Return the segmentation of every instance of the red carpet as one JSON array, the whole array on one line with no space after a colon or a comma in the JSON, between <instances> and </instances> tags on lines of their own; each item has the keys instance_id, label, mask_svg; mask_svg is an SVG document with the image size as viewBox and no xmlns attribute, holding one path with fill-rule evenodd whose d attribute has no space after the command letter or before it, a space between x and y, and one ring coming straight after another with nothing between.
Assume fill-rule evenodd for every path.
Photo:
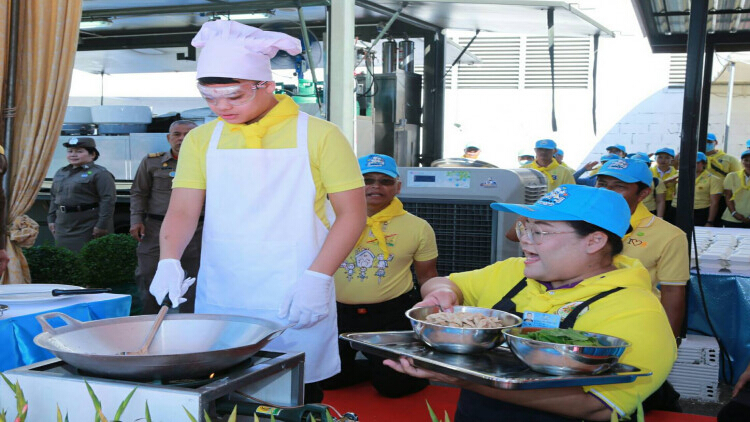
<instances>
[{"instance_id":1,"label":"red carpet","mask_svg":"<svg viewBox=\"0 0 750 422\"><path fill-rule=\"evenodd\" d=\"M459 393L459 388L436 386L431 385L419 392L399 399L392 399L380 396L368 381L351 387L335 390L326 390L323 402L333 407L341 413L352 412L358 415L360 422L388 422L409 420L430 422L429 412L426 404L427 400L441 422L445 420L445 412L447 411L449 418L453 420ZM645 422L716 422L716 417L703 416L690 414L656 411L650 411L645 416Z\"/></svg>"},{"instance_id":2,"label":"red carpet","mask_svg":"<svg viewBox=\"0 0 750 422\"><path fill-rule=\"evenodd\" d=\"M436 386L431 385L419 392L408 396L396 399L387 398L379 395L368 381L360 384L346 388L335 390L326 390L323 402L333 407L341 413L352 412L358 415L360 422L388 422L409 420L422 421L430 421L429 413L426 402L428 402L440 420L444 422L446 410L452 421L454 415L459 393L459 388Z\"/></svg>"},{"instance_id":3,"label":"red carpet","mask_svg":"<svg viewBox=\"0 0 750 422\"><path fill-rule=\"evenodd\" d=\"M703 416L699 415L680 413L657 411L650 411L645 416L645 421L648 422L716 422L716 417Z\"/></svg>"}]
</instances>

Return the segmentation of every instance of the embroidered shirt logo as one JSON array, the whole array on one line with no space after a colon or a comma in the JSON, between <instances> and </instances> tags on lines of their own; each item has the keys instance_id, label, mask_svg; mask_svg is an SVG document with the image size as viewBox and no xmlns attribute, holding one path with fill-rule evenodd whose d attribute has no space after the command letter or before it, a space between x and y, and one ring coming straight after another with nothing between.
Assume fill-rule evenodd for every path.
<instances>
[{"instance_id":1,"label":"embroidered shirt logo","mask_svg":"<svg viewBox=\"0 0 750 422\"><path fill-rule=\"evenodd\" d=\"M577 302L573 302L566 304L562 306L555 312L561 319L565 319L577 306L583 303L581 300ZM580 318L583 314L589 310L588 306L587 306L581 310L578 315Z\"/></svg>"}]
</instances>

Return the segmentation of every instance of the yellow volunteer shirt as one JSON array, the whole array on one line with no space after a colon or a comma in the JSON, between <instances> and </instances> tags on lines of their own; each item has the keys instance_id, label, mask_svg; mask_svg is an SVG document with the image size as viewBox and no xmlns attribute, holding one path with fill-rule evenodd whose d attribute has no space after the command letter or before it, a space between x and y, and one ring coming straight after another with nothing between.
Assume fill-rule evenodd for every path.
<instances>
[{"instance_id":1,"label":"yellow volunteer shirt","mask_svg":"<svg viewBox=\"0 0 750 422\"><path fill-rule=\"evenodd\" d=\"M656 287L660 284L665 285L686 285L690 277L689 268L689 255L686 235L682 230L649 212L641 202L631 217L630 223L634 230L623 238L624 249L621 254L639 260L644 267L648 270L652 286L652 292L660 298L660 290Z\"/></svg>"},{"instance_id":2,"label":"yellow volunteer shirt","mask_svg":"<svg viewBox=\"0 0 750 422\"><path fill-rule=\"evenodd\" d=\"M660 182L655 188L652 181L651 187L652 191L642 202L645 206L648 211L655 212L657 207L656 196L662 194L666 195L667 189L664 184Z\"/></svg>"},{"instance_id":3,"label":"yellow volunteer shirt","mask_svg":"<svg viewBox=\"0 0 750 422\"><path fill-rule=\"evenodd\" d=\"M379 303L396 298L410 291L414 287L411 269L412 261L427 261L437 258L438 252L434 231L427 221L408 213L393 218L382 226L389 254L387 259L367 227L368 234L352 251L334 274L337 301L346 304L366 304Z\"/></svg>"},{"instance_id":4,"label":"yellow volunteer shirt","mask_svg":"<svg viewBox=\"0 0 750 422\"><path fill-rule=\"evenodd\" d=\"M587 386L582 387L584 391L595 395L621 416L633 413L639 403L661 386L666 379L676 358L676 345L672 331L661 303L651 292L651 284L646 270L637 260L618 254L613 263L618 269L584 280L574 287L549 291L541 284L531 279L527 279L527 286L512 299L518 312L531 311L556 314L564 317L578 304L599 293L618 287L627 287L593 303L578 316L574 329L613 335L628 340L632 344L621 357L620 362L642 368L647 368L654 373L649 377L640 377L633 383ZM458 285L464 296L464 305L491 308L523 278L524 258L511 258L474 271L450 274L449 278Z\"/></svg>"},{"instance_id":5,"label":"yellow volunteer shirt","mask_svg":"<svg viewBox=\"0 0 750 422\"><path fill-rule=\"evenodd\" d=\"M651 168L653 176L660 180L660 186L666 180L674 178L678 175L678 171L674 167L670 166L669 171L665 172L663 176L659 171L657 165ZM675 184L670 184L670 186L666 187L666 195L665 200L670 201L673 199L675 191Z\"/></svg>"},{"instance_id":6,"label":"yellow volunteer shirt","mask_svg":"<svg viewBox=\"0 0 750 422\"><path fill-rule=\"evenodd\" d=\"M750 182L744 170L740 170L729 174L724 181L723 189L732 191L733 200L735 205L735 210L740 214L746 217L750 215ZM734 218L727 207L721 218L726 221L737 223L741 222Z\"/></svg>"},{"instance_id":7,"label":"yellow volunteer shirt","mask_svg":"<svg viewBox=\"0 0 750 422\"><path fill-rule=\"evenodd\" d=\"M708 160L706 169L712 174L718 177L723 181L724 179L729 173L741 170L742 168L741 164L738 159L733 156L726 154L724 151L718 150L715 154L706 156Z\"/></svg>"},{"instance_id":8,"label":"yellow volunteer shirt","mask_svg":"<svg viewBox=\"0 0 750 422\"><path fill-rule=\"evenodd\" d=\"M553 190L563 184L575 184L575 180L573 176L573 172L569 169L558 164L556 160L553 159L551 165L544 167L540 166L534 161L531 163L523 165L522 168L531 168L540 171L546 175L548 182L548 192Z\"/></svg>"},{"instance_id":9,"label":"yellow volunteer shirt","mask_svg":"<svg viewBox=\"0 0 750 422\"><path fill-rule=\"evenodd\" d=\"M316 190L315 211L327 227L329 225L325 210L326 195L358 188L364 186L363 180L357 160L349 143L338 127L331 123L311 116L308 122L308 149L312 176ZM219 119L192 129L185 138L182 144L175 177L173 181L173 188L206 189L206 154L212 134ZM297 116L295 111L294 116L286 119L280 123L269 127L262 139L260 148L275 149L296 147ZM218 149L240 149L251 148L241 130L237 130L238 125L225 124L218 145ZM297 106L289 96L277 95L279 102L264 118L265 119L280 106L299 110Z\"/></svg>"},{"instance_id":10,"label":"yellow volunteer shirt","mask_svg":"<svg viewBox=\"0 0 750 422\"><path fill-rule=\"evenodd\" d=\"M695 180L694 209L702 209L710 207L710 199L711 195L719 194L723 194L723 183L721 179L707 171L703 171ZM677 190L676 188L672 204L673 208L677 206Z\"/></svg>"}]
</instances>

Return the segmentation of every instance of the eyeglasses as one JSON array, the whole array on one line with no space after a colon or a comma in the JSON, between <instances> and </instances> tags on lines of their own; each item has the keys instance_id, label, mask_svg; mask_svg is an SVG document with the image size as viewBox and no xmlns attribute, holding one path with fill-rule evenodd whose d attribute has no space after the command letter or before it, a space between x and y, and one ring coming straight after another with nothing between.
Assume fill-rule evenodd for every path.
<instances>
[{"instance_id":1,"label":"eyeglasses","mask_svg":"<svg viewBox=\"0 0 750 422\"><path fill-rule=\"evenodd\" d=\"M523 223L522 221L517 221L515 228L516 232L519 242L525 235L529 240L529 241L537 245L543 244L545 234L546 235L563 234L570 233L574 233L574 231L558 232L548 232L542 231L534 224L530 222Z\"/></svg>"},{"instance_id":2,"label":"eyeglasses","mask_svg":"<svg viewBox=\"0 0 750 422\"><path fill-rule=\"evenodd\" d=\"M221 99L226 99L227 103L232 106L240 106L248 103L254 100L258 89L262 88L267 84L266 80L255 84L248 82L227 86L215 87L198 84L198 89L201 95L209 105L217 105Z\"/></svg>"},{"instance_id":3,"label":"eyeglasses","mask_svg":"<svg viewBox=\"0 0 750 422\"><path fill-rule=\"evenodd\" d=\"M378 184L382 186L394 186L397 181L396 179L392 178L383 178L379 179L373 178L369 178L365 177L364 180L365 185L373 185L377 183Z\"/></svg>"}]
</instances>

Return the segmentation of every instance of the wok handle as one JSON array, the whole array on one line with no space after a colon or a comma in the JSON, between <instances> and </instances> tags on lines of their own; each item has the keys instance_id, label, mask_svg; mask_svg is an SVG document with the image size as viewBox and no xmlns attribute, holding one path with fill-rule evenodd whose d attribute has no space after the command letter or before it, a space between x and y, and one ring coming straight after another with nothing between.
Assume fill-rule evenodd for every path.
<instances>
[{"instance_id":1,"label":"wok handle","mask_svg":"<svg viewBox=\"0 0 750 422\"><path fill-rule=\"evenodd\" d=\"M56 329L51 326L46 320L53 318L58 317L64 321L67 325L75 327L80 327L83 323L63 313L57 312L51 312L35 316L37 320L41 326L44 332L47 332L52 334L56 334Z\"/></svg>"},{"instance_id":2,"label":"wok handle","mask_svg":"<svg viewBox=\"0 0 750 422\"><path fill-rule=\"evenodd\" d=\"M89 294L104 293L108 293L112 291L112 288L92 288L88 289L53 289L51 292L52 296L71 295Z\"/></svg>"}]
</instances>

